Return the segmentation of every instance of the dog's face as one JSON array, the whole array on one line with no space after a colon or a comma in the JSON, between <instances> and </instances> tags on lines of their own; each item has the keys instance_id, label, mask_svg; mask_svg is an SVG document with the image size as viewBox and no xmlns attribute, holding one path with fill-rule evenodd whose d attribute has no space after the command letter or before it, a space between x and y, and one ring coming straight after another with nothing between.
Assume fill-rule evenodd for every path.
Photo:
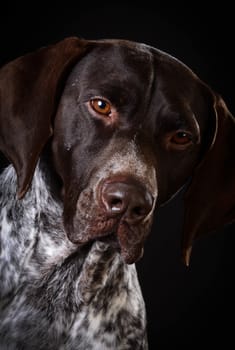
<instances>
[{"instance_id":1,"label":"dog's face","mask_svg":"<svg viewBox=\"0 0 235 350\"><path fill-rule=\"evenodd\" d=\"M224 167L228 173L229 183L233 176L235 167L231 149L234 145L235 126L233 120L223 102L219 102L212 90L182 63L167 54L146 45L121 40L81 41L75 38L70 38L55 45L14 61L0 71L2 101L0 119L2 134L0 140L0 148L16 168L19 186L19 196L23 196L30 184L36 162L46 142L50 137L53 163L62 181L62 197L64 205L64 223L69 240L80 245L98 239L105 240L118 248L127 263L133 263L142 255L144 242L150 230L154 212L158 206L166 202L193 176L193 181L188 193L186 223L187 231L184 235L184 258L196 236L234 218L235 214L231 209L235 202L229 198L225 205L224 195L235 193L234 184L220 192L214 189L222 187L224 154L230 162L231 169ZM213 216L213 211L221 211L214 223L206 218ZM220 159L219 171L215 172L217 159ZM198 184L202 181L203 190L201 194ZM213 174L207 184L207 173ZM214 205L217 200L223 207ZM25 100L29 93L30 102ZM9 128L14 136L9 135Z\"/></svg>"},{"instance_id":2,"label":"dog's face","mask_svg":"<svg viewBox=\"0 0 235 350\"><path fill-rule=\"evenodd\" d=\"M126 262L133 263L141 256L145 239L150 230L155 205L164 202L178 190L185 182L199 158L202 147L204 135L210 122L206 104L202 94L202 88L189 70L179 64L172 71L172 63L159 64L159 54L142 45L116 42L111 44L105 43L92 50L76 64L68 78L59 105L54 124L53 151L57 171L62 178L64 187L65 223L69 238L76 243L83 244L95 239L107 239L118 245Z\"/></svg>"}]
</instances>

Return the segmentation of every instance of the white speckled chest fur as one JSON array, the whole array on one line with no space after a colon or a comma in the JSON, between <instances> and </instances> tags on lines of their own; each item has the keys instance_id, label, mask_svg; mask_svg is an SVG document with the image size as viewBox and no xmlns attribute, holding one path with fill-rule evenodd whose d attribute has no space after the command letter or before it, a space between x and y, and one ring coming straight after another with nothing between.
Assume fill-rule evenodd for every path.
<instances>
[{"instance_id":1,"label":"white speckled chest fur","mask_svg":"<svg viewBox=\"0 0 235 350\"><path fill-rule=\"evenodd\" d=\"M95 242L87 249L80 250L66 238L61 219L61 205L53 199L45 182L43 173L38 167L30 190L20 203L16 198L16 177L14 169L10 166L2 174L0 180L0 190L1 194L0 205L0 237L1 247L0 266L1 296L0 313L0 337L2 350L29 349L67 350L78 349L146 349L146 329L145 308L140 289L136 272L135 265L126 265L118 253L105 243Z\"/></svg>"}]
</instances>

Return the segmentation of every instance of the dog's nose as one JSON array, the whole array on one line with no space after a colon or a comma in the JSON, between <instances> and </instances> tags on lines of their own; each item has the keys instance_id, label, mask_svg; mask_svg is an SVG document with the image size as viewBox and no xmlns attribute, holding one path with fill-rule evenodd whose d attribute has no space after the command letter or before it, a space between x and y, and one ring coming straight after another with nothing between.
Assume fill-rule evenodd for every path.
<instances>
[{"instance_id":1,"label":"dog's nose","mask_svg":"<svg viewBox=\"0 0 235 350\"><path fill-rule=\"evenodd\" d=\"M103 184L101 191L101 198L104 205L108 214L114 216L118 215L122 215L126 222L132 225L137 224L145 219L152 209L153 205L153 197L145 187L136 181L129 181L122 182L108 182Z\"/></svg>"}]
</instances>

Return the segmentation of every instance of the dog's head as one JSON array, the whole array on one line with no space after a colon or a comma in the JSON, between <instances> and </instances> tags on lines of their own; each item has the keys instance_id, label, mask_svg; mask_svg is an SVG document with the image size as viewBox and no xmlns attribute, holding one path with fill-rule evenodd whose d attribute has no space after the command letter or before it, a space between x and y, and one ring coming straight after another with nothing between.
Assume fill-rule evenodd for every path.
<instances>
[{"instance_id":1,"label":"dog's head","mask_svg":"<svg viewBox=\"0 0 235 350\"><path fill-rule=\"evenodd\" d=\"M183 257L188 262L193 240L198 236L211 231L235 219L234 197L235 193L235 161L232 153L235 143L235 122L222 100L186 66L174 58L154 48L138 43L116 40L87 41L76 38L68 38L56 44L19 58L3 67L0 72L0 127L0 149L14 166L18 177L18 195L21 199L29 188L37 161L46 144L50 144L53 165L62 182L62 197L64 205L64 224L69 240L80 245L96 239L104 240L116 245L127 263L133 263L141 256L145 239L150 230L155 208L168 200L191 178L191 184L186 194L185 227L183 238Z\"/></svg>"}]
</instances>

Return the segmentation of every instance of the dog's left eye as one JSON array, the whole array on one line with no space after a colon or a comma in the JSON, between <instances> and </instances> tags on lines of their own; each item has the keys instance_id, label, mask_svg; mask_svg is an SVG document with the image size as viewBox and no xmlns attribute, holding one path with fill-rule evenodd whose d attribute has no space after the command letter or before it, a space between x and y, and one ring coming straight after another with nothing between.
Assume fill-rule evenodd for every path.
<instances>
[{"instance_id":1,"label":"dog's left eye","mask_svg":"<svg viewBox=\"0 0 235 350\"><path fill-rule=\"evenodd\" d=\"M103 99L99 98L95 98L95 99L90 100L90 104L94 111L100 114L108 116L111 112L111 104L107 101Z\"/></svg>"}]
</instances>

